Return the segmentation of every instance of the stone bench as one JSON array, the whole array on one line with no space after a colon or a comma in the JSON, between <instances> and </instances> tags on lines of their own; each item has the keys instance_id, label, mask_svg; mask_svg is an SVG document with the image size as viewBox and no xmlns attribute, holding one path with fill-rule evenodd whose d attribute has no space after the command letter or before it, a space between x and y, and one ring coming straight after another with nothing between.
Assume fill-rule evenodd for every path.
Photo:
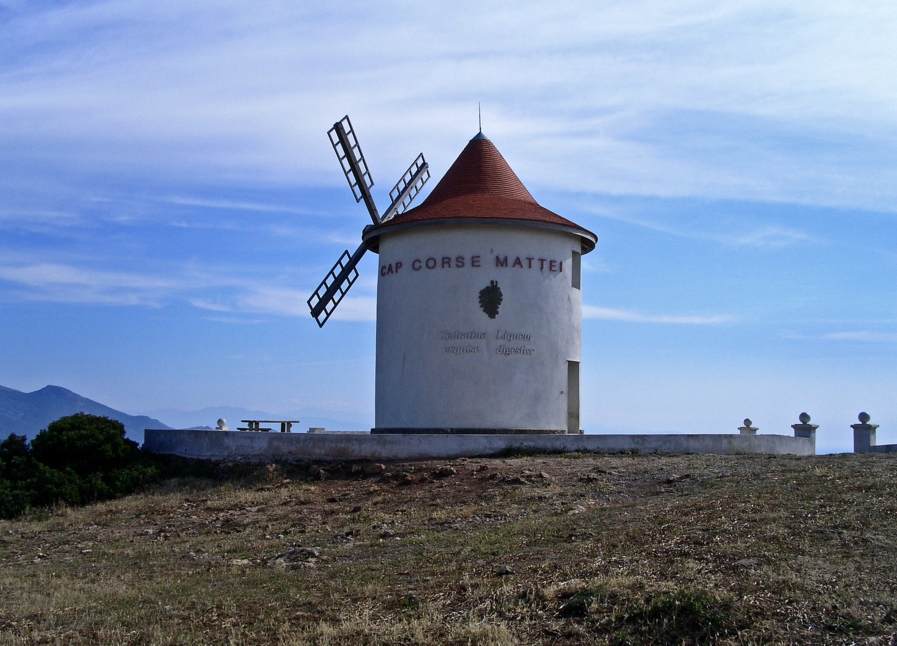
<instances>
[{"instance_id":1,"label":"stone bench","mask_svg":"<svg viewBox=\"0 0 897 646\"><path fill-rule=\"evenodd\" d=\"M269 423L274 424L280 424L280 433L291 433L292 424L299 423L300 420L242 420L240 421L248 425L245 427L238 427L238 431L259 432L269 432L273 429L270 427L263 427L260 425Z\"/></svg>"}]
</instances>

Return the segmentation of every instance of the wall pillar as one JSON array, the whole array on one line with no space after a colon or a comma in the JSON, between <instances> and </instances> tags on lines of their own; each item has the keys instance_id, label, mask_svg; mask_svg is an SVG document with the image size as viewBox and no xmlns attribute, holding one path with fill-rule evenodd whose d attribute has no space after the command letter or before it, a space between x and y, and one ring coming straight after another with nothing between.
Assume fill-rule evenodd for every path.
<instances>
[{"instance_id":1,"label":"wall pillar","mask_svg":"<svg viewBox=\"0 0 897 646\"><path fill-rule=\"evenodd\" d=\"M752 426L752 421L748 418L744 418L744 426L738 428L741 435L757 435L758 428Z\"/></svg>"},{"instance_id":2,"label":"wall pillar","mask_svg":"<svg viewBox=\"0 0 897 646\"><path fill-rule=\"evenodd\" d=\"M818 425L810 423L811 419L810 415L805 412L802 412L799 417L800 423L792 425L795 437L800 437L809 439L815 450L816 432Z\"/></svg>"},{"instance_id":3,"label":"wall pillar","mask_svg":"<svg viewBox=\"0 0 897 646\"><path fill-rule=\"evenodd\" d=\"M875 445L876 447L876 431L879 425L869 423L871 417L865 412L861 412L858 417L860 423L851 425L854 432L854 452L859 453L872 452Z\"/></svg>"}]
</instances>

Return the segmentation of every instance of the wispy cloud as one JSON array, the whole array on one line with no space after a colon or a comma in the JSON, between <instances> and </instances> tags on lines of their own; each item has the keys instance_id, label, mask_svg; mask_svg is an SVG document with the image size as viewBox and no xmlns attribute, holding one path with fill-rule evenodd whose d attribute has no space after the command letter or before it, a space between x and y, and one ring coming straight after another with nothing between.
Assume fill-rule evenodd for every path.
<instances>
[{"instance_id":1,"label":"wispy cloud","mask_svg":"<svg viewBox=\"0 0 897 646\"><path fill-rule=\"evenodd\" d=\"M824 334L819 337L826 340L841 341L881 342L889 343L892 342L897 342L897 333L886 333L864 330L862 331L853 331L837 332Z\"/></svg>"},{"instance_id":2,"label":"wispy cloud","mask_svg":"<svg viewBox=\"0 0 897 646\"><path fill-rule=\"evenodd\" d=\"M219 302L211 301L200 298L189 298L189 303L196 308L216 312L225 313L232 312L233 308L229 305Z\"/></svg>"},{"instance_id":3,"label":"wispy cloud","mask_svg":"<svg viewBox=\"0 0 897 646\"><path fill-rule=\"evenodd\" d=\"M169 279L124 272L94 271L62 264L42 263L28 265L0 266L0 279L26 288L25 297L32 300L73 303L89 303L113 305L130 305L159 306L161 297L177 287L176 283Z\"/></svg>"},{"instance_id":4,"label":"wispy cloud","mask_svg":"<svg viewBox=\"0 0 897 646\"><path fill-rule=\"evenodd\" d=\"M828 341L858 341L872 343L894 343L897 339L897 334L890 332L873 332L869 330L860 330L853 332L831 332L827 334L821 334L818 338Z\"/></svg>"},{"instance_id":5,"label":"wispy cloud","mask_svg":"<svg viewBox=\"0 0 897 646\"><path fill-rule=\"evenodd\" d=\"M257 286L253 289L248 290L238 295L236 301L236 310L243 311L265 313L291 317L308 316L308 307L306 303L307 295L297 290L263 286Z\"/></svg>"},{"instance_id":6,"label":"wispy cloud","mask_svg":"<svg viewBox=\"0 0 897 646\"><path fill-rule=\"evenodd\" d=\"M582 269L587 272L604 273L610 273L614 270L609 264L595 254L591 254L587 256L582 257Z\"/></svg>"},{"instance_id":7,"label":"wispy cloud","mask_svg":"<svg viewBox=\"0 0 897 646\"><path fill-rule=\"evenodd\" d=\"M176 301L186 302L196 308L218 313L295 317L308 318L309 313L306 301L311 290L306 291L277 286L284 278L276 276L250 276L238 267L231 267L228 272L212 266L188 265L174 268L170 267L162 274L86 269L73 264L20 262L0 264L0 279L13 287L6 290L6 298L15 297L48 302L157 307ZM376 313L375 298L364 295L372 283L369 279L356 286L356 295L345 297L334 320L373 321Z\"/></svg>"},{"instance_id":8,"label":"wispy cloud","mask_svg":"<svg viewBox=\"0 0 897 646\"><path fill-rule=\"evenodd\" d=\"M642 228L686 239L703 240L734 248L777 249L816 242L813 238L805 232L792 228L771 224L764 225L739 231L735 229L744 229L744 223L739 221L730 222L731 231L719 231L722 226L720 222L707 223L706 220L713 219L713 212L705 213L690 226L681 223L677 227L674 218L666 218L665 222L647 218L644 213L635 216L624 209L604 206L597 208L587 202L579 201L580 208L585 212L605 218L623 222Z\"/></svg>"},{"instance_id":9,"label":"wispy cloud","mask_svg":"<svg viewBox=\"0 0 897 646\"><path fill-rule=\"evenodd\" d=\"M340 303L333 316L335 320L352 321L365 321L372 322L376 320L376 297L351 297L347 296Z\"/></svg>"},{"instance_id":10,"label":"wispy cloud","mask_svg":"<svg viewBox=\"0 0 897 646\"><path fill-rule=\"evenodd\" d=\"M17 227L26 224L36 224L60 226L69 226L77 223L79 218L76 213L69 211L42 209L27 208L15 209L5 208L0 210L0 224L4 221L13 221Z\"/></svg>"},{"instance_id":11,"label":"wispy cloud","mask_svg":"<svg viewBox=\"0 0 897 646\"><path fill-rule=\"evenodd\" d=\"M269 314L288 317L309 318L309 310L306 300L310 294L298 290L257 287L239 295L236 300L236 309L240 311ZM346 296L339 304L332 316L333 321L367 321L372 322L376 320L376 298L372 296Z\"/></svg>"},{"instance_id":12,"label":"wispy cloud","mask_svg":"<svg viewBox=\"0 0 897 646\"><path fill-rule=\"evenodd\" d=\"M725 315L707 316L681 315L658 315L644 314L630 311L587 305L583 305L583 318L602 320L639 323L690 325L720 325L736 321L737 317Z\"/></svg>"},{"instance_id":13,"label":"wispy cloud","mask_svg":"<svg viewBox=\"0 0 897 646\"><path fill-rule=\"evenodd\" d=\"M728 236L706 236L711 240L715 240L727 244L738 246L764 248L778 248L811 242L811 237L803 232L776 226L768 226L742 234L735 234Z\"/></svg>"},{"instance_id":14,"label":"wispy cloud","mask_svg":"<svg viewBox=\"0 0 897 646\"><path fill-rule=\"evenodd\" d=\"M190 206L211 209L234 211L250 211L270 213L285 213L307 215L314 212L308 209L303 209L276 204L218 199L207 199L185 196L158 197L158 201L183 206Z\"/></svg>"},{"instance_id":15,"label":"wispy cloud","mask_svg":"<svg viewBox=\"0 0 897 646\"><path fill-rule=\"evenodd\" d=\"M890 343L897 342L897 333L866 330L854 330L852 331L844 331L815 334L798 333L789 331L781 333L782 338L799 340L822 341L845 342L878 343Z\"/></svg>"},{"instance_id":16,"label":"wispy cloud","mask_svg":"<svg viewBox=\"0 0 897 646\"><path fill-rule=\"evenodd\" d=\"M459 144L475 130L475 101L482 97L487 128L522 176L546 187L659 196L691 195L861 206L897 210L896 65L892 50L897 14L887 4L860 12L848 3L834 3L822 11L805 3L740 0L720 6L697 0L671 4L654 0L604 3L574 2L548 10L538 2L435 5L408 11L405 4L348 2L337 11L304 4L222 2L215 5L89 0L77 3L14 3L4 15L0 76L0 148L9 162L2 171L16 170L24 160L34 168L76 175L122 171L139 176L182 175L196 178L298 185L341 184L323 130L346 110L355 116L367 150L376 150L376 178L397 177L424 144L437 175L455 158Z\"/></svg>"},{"instance_id":17,"label":"wispy cloud","mask_svg":"<svg viewBox=\"0 0 897 646\"><path fill-rule=\"evenodd\" d=\"M0 267L0 278L30 286L44 287L54 285L76 285L88 287L128 288L132 289L163 289L172 287L173 283L169 280L143 276L135 274L111 272L91 271L60 264L44 263L17 267Z\"/></svg>"}]
</instances>

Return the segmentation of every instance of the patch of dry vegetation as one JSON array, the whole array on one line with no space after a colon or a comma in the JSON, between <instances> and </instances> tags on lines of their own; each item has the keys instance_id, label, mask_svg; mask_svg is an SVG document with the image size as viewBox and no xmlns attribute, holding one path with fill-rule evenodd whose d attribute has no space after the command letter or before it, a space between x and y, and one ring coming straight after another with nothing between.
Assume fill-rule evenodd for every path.
<instances>
[{"instance_id":1,"label":"patch of dry vegetation","mask_svg":"<svg viewBox=\"0 0 897 646\"><path fill-rule=\"evenodd\" d=\"M253 475L236 481L172 480L148 493L82 508L60 508L45 517L0 522L0 644L135 644L494 644L897 643L897 455L850 455L797 458L756 456L603 456L573 454L389 465L384 472L369 464L260 467Z\"/></svg>"}]
</instances>

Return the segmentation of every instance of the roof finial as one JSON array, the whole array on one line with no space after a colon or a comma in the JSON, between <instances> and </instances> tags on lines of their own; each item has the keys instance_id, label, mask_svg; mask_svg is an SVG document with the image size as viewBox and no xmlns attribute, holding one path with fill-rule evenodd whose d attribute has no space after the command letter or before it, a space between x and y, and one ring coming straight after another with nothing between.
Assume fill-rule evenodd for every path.
<instances>
[{"instance_id":1,"label":"roof finial","mask_svg":"<svg viewBox=\"0 0 897 646\"><path fill-rule=\"evenodd\" d=\"M478 102L478 111L479 131L470 141L481 140L489 140L483 133L482 128L482 119L481 104L482 103Z\"/></svg>"}]
</instances>

